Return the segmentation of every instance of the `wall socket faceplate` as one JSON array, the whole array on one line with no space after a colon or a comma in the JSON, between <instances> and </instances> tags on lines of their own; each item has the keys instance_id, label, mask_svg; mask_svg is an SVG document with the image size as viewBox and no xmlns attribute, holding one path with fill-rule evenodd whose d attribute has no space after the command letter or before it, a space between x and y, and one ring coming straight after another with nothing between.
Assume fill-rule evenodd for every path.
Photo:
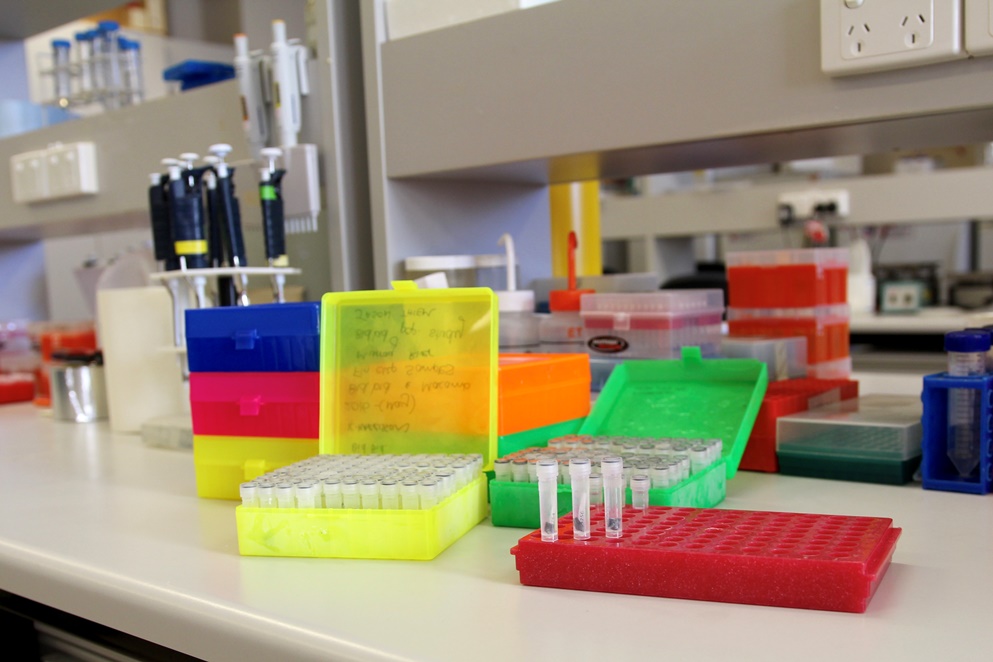
<instances>
[{"instance_id":1,"label":"wall socket faceplate","mask_svg":"<svg viewBox=\"0 0 993 662\"><path fill-rule=\"evenodd\" d=\"M917 66L968 57L962 43L963 16L962 0L821 0L821 52L822 70L832 77Z\"/></svg>"},{"instance_id":2,"label":"wall socket faceplate","mask_svg":"<svg viewBox=\"0 0 993 662\"><path fill-rule=\"evenodd\" d=\"M993 55L993 0L964 0L965 42L964 47L969 54L974 56Z\"/></svg>"}]
</instances>

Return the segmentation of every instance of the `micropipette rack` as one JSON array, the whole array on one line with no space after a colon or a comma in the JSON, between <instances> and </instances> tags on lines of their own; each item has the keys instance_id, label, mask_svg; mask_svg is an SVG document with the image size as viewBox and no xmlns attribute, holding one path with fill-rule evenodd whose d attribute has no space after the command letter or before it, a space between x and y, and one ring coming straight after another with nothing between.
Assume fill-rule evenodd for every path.
<instances>
[{"instance_id":1,"label":"micropipette rack","mask_svg":"<svg viewBox=\"0 0 993 662\"><path fill-rule=\"evenodd\" d=\"M210 279L225 276L244 276L248 277L261 276L284 278L289 275L297 275L301 273L300 268L284 267L260 267L245 266L241 267L220 267L200 269L185 269L157 272L149 275L149 279L154 282L161 282L168 287L173 302L174 346L168 350L183 356L186 352L184 310L189 307L189 303L205 296L207 283ZM189 373L183 360L184 376ZM185 283L186 289L180 289Z\"/></svg>"},{"instance_id":2,"label":"micropipette rack","mask_svg":"<svg viewBox=\"0 0 993 662\"><path fill-rule=\"evenodd\" d=\"M655 507L639 510L629 507L624 509L623 536L619 539L606 539L602 507L591 513L591 539L582 541L573 540L571 515L560 518L557 542L542 542L540 530L524 536L512 550L523 585L674 598L863 613L889 565L901 529L892 527L892 519L882 518L748 511Z\"/></svg>"}]
</instances>

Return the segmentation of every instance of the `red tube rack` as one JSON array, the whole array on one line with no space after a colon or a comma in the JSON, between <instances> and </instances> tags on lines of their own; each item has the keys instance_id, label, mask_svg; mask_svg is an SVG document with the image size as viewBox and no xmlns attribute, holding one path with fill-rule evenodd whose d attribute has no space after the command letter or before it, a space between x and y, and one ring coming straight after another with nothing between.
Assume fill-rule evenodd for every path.
<instances>
[{"instance_id":1,"label":"red tube rack","mask_svg":"<svg viewBox=\"0 0 993 662\"><path fill-rule=\"evenodd\" d=\"M752 511L657 507L640 510L625 508L622 539L606 539L602 507L591 513L591 539L584 541L573 540L571 514L559 519L559 541L542 543L540 530L523 537L512 550L523 585L700 600L863 613L888 567L901 530L892 526L892 519Z\"/></svg>"}]
</instances>

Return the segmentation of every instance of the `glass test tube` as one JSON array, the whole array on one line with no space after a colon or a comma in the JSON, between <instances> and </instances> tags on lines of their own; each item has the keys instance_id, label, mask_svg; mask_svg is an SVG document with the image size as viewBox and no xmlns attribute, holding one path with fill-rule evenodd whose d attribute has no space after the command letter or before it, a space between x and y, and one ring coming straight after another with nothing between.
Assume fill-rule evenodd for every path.
<instances>
[{"instance_id":1,"label":"glass test tube","mask_svg":"<svg viewBox=\"0 0 993 662\"><path fill-rule=\"evenodd\" d=\"M558 538L558 513L557 490L559 472L557 459L542 459L537 464L539 495L539 505L542 542L555 542Z\"/></svg>"},{"instance_id":2,"label":"glass test tube","mask_svg":"<svg viewBox=\"0 0 993 662\"><path fill-rule=\"evenodd\" d=\"M622 534L622 511L624 503L624 491L623 460L619 457L614 456L604 458L601 462L601 473L603 477L606 538L620 538Z\"/></svg>"},{"instance_id":3,"label":"glass test tube","mask_svg":"<svg viewBox=\"0 0 993 662\"><path fill-rule=\"evenodd\" d=\"M589 459L583 458L576 458L569 461L569 470L572 488L573 526L574 540L586 540L590 538L590 483L591 463Z\"/></svg>"}]
</instances>

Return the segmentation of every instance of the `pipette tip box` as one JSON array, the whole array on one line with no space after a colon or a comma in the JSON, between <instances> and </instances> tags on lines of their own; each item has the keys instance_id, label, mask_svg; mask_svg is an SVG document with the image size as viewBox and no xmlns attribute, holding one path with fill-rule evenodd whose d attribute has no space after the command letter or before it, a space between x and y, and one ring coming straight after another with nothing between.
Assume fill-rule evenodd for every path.
<instances>
[{"instance_id":1,"label":"pipette tip box","mask_svg":"<svg viewBox=\"0 0 993 662\"><path fill-rule=\"evenodd\" d=\"M781 473L814 477L892 484L902 484L909 481L920 462L922 433L920 399L911 396L870 395L779 418L777 422L777 454Z\"/></svg>"},{"instance_id":2,"label":"pipette tip box","mask_svg":"<svg viewBox=\"0 0 993 662\"><path fill-rule=\"evenodd\" d=\"M512 550L522 585L734 603L864 613L888 568L901 530L892 526L892 519L882 518L728 510L652 507L640 511L629 507L624 510L623 535L618 539L606 539L602 507L591 514L591 539L582 541L573 540L571 514L560 518L557 542L542 542L540 530L524 536Z\"/></svg>"},{"instance_id":3,"label":"pipette tip box","mask_svg":"<svg viewBox=\"0 0 993 662\"><path fill-rule=\"evenodd\" d=\"M922 472L923 488L977 494L986 494L993 491L993 375L968 377L956 377L942 373L924 377L922 398L923 406ZM949 392L952 387L975 390L981 392L979 419L982 423L979 432L979 464L969 476L961 476L947 455Z\"/></svg>"}]
</instances>

